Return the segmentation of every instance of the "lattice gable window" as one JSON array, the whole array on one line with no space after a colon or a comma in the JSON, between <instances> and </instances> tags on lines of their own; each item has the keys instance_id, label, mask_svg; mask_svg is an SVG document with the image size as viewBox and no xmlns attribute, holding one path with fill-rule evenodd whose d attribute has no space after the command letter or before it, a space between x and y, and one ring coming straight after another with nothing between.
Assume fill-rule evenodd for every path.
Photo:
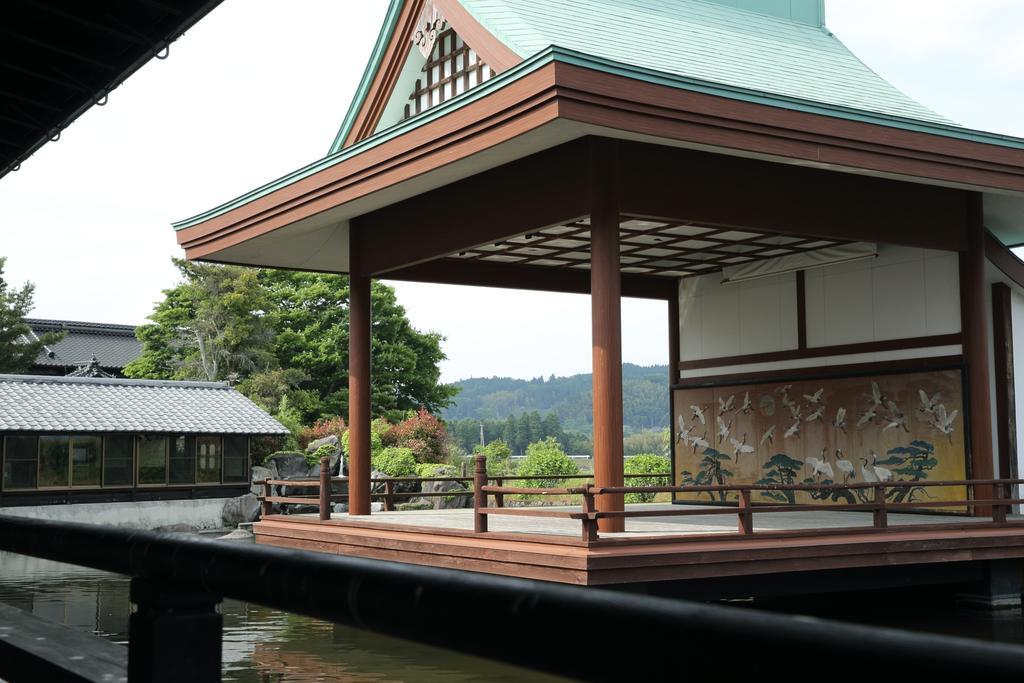
<instances>
[{"instance_id":1,"label":"lattice gable window","mask_svg":"<svg viewBox=\"0 0 1024 683\"><path fill-rule=\"evenodd\" d=\"M404 109L404 119L436 106L460 94L493 77L496 73L447 24L445 20L435 11L421 22L421 29L414 35L413 42L428 59L422 69L422 77L416 80L414 89Z\"/></svg>"}]
</instances>

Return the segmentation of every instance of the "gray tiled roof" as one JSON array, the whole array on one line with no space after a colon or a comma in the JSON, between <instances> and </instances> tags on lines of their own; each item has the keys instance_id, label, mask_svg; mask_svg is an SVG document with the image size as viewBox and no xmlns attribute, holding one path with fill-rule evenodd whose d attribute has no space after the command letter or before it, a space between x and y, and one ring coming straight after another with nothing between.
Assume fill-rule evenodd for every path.
<instances>
[{"instance_id":1,"label":"gray tiled roof","mask_svg":"<svg viewBox=\"0 0 1024 683\"><path fill-rule=\"evenodd\" d=\"M47 366L68 367L86 365L94 356L99 362L100 368L120 370L141 354L142 344L135 338L135 326L43 319L25 319L26 323L37 337L45 333L66 330L64 338L42 350L35 360L36 366Z\"/></svg>"},{"instance_id":2,"label":"gray tiled roof","mask_svg":"<svg viewBox=\"0 0 1024 683\"><path fill-rule=\"evenodd\" d=\"M54 377L0 374L0 431L110 432L121 431L242 434L286 434L286 428L236 390L223 383L91 378Z\"/></svg>"}]
</instances>

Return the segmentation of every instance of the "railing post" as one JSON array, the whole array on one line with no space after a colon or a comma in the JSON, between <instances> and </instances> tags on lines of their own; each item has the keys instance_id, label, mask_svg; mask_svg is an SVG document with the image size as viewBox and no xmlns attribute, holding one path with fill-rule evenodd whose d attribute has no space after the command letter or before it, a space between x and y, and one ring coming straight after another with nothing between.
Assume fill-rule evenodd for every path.
<instances>
[{"instance_id":1,"label":"railing post","mask_svg":"<svg viewBox=\"0 0 1024 683\"><path fill-rule=\"evenodd\" d=\"M495 506L499 508L504 508L504 493L494 493L495 502ZM504 477L495 477L495 485L499 487L504 485Z\"/></svg>"},{"instance_id":2,"label":"railing post","mask_svg":"<svg viewBox=\"0 0 1024 683\"><path fill-rule=\"evenodd\" d=\"M742 535L750 535L754 534L752 505L751 498L751 491L742 487L739 491L738 520L738 532Z\"/></svg>"},{"instance_id":3,"label":"railing post","mask_svg":"<svg viewBox=\"0 0 1024 683\"><path fill-rule=\"evenodd\" d=\"M488 531L488 522L486 514L479 511L487 507L487 496L482 487L487 486L486 456L478 454L475 458L474 485L474 532L481 533Z\"/></svg>"},{"instance_id":4,"label":"railing post","mask_svg":"<svg viewBox=\"0 0 1024 683\"><path fill-rule=\"evenodd\" d=\"M321 521L331 520L331 497L332 489L330 477L330 458L326 456L321 458L320 465L319 510Z\"/></svg>"},{"instance_id":5,"label":"railing post","mask_svg":"<svg viewBox=\"0 0 1024 683\"><path fill-rule=\"evenodd\" d=\"M583 494L582 503L582 510L587 516L582 519L582 540L585 542L591 542L599 539L597 520L590 515L596 514L595 497L588 485Z\"/></svg>"},{"instance_id":6,"label":"railing post","mask_svg":"<svg viewBox=\"0 0 1024 683\"><path fill-rule=\"evenodd\" d=\"M873 526L877 529L887 529L886 485L880 484L874 487L874 498L875 508L873 512Z\"/></svg>"},{"instance_id":7,"label":"railing post","mask_svg":"<svg viewBox=\"0 0 1024 683\"><path fill-rule=\"evenodd\" d=\"M272 487L270 483L271 480L268 478L263 481L263 490L264 498L261 504L261 518L269 516L272 512L272 503L268 500L266 500L272 496Z\"/></svg>"},{"instance_id":8,"label":"railing post","mask_svg":"<svg viewBox=\"0 0 1024 683\"><path fill-rule=\"evenodd\" d=\"M1007 491L1008 487L1001 482L997 482L994 488L995 498L1001 501L994 504L992 510L992 515L993 523L997 525L1002 526L1007 524L1007 511L1008 505L1000 502L1008 499Z\"/></svg>"},{"instance_id":9,"label":"railing post","mask_svg":"<svg viewBox=\"0 0 1024 683\"><path fill-rule=\"evenodd\" d=\"M134 577L130 584L130 600L136 606L129 618L128 677L131 681L173 682L188 681L219 681L221 677L222 657L221 653L223 619L217 608L222 599L198 587L166 584Z\"/></svg>"},{"instance_id":10,"label":"railing post","mask_svg":"<svg viewBox=\"0 0 1024 683\"><path fill-rule=\"evenodd\" d=\"M385 511L395 511L394 486L394 482L389 479L384 482L385 486L384 501L384 507Z\"/></svg>"}]
</instances>

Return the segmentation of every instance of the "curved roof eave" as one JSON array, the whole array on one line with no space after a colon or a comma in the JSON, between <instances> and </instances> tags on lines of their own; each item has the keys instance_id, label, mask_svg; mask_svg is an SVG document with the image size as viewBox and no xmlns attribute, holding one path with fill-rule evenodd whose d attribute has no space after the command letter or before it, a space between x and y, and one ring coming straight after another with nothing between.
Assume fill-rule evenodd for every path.
<instances>
[{"instance_id":1,"label":"curved roof eave","mask_svg":"<svg viewBox=\"0 0 1024 683\"><path fill-rule=\"evenodd\" d=\"M923 121L785 97L769 93L701 81L600 58L586 54L552 46L467 92L440 105L307 165L214 208L171 224L177 231L200 224L353 157L429 122L452 112L507 85L545 65L555 61L666 86L763 105L952 138L970 142L1024 150L1024 138L979 131L945 123Z\"/></svg>"}]
</instances>

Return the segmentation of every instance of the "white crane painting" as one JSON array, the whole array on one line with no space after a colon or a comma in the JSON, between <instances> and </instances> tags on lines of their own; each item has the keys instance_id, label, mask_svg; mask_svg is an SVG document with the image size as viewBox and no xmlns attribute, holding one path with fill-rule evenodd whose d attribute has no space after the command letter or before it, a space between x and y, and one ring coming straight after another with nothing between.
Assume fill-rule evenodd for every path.
<instances>
[{"instance_id":1,"label":"white crane painting","mask_svg":"<svg viewBox=\"0 0 1024 683\"><path fill-rule=\"evenodd\" d=\"M756 495L782 503L842 503L871 502L874 491L850 485L966 478L962 379L960 370L893 371L873 376L853 376L677 390L674 438L677 477L685 470L691 482L766 483L818 484L818 488L795 492L767 491ZM967 496L961 487L886 486L886 498L896 503L938 499L957 500Z\"/></svg>"}]
</instances>

